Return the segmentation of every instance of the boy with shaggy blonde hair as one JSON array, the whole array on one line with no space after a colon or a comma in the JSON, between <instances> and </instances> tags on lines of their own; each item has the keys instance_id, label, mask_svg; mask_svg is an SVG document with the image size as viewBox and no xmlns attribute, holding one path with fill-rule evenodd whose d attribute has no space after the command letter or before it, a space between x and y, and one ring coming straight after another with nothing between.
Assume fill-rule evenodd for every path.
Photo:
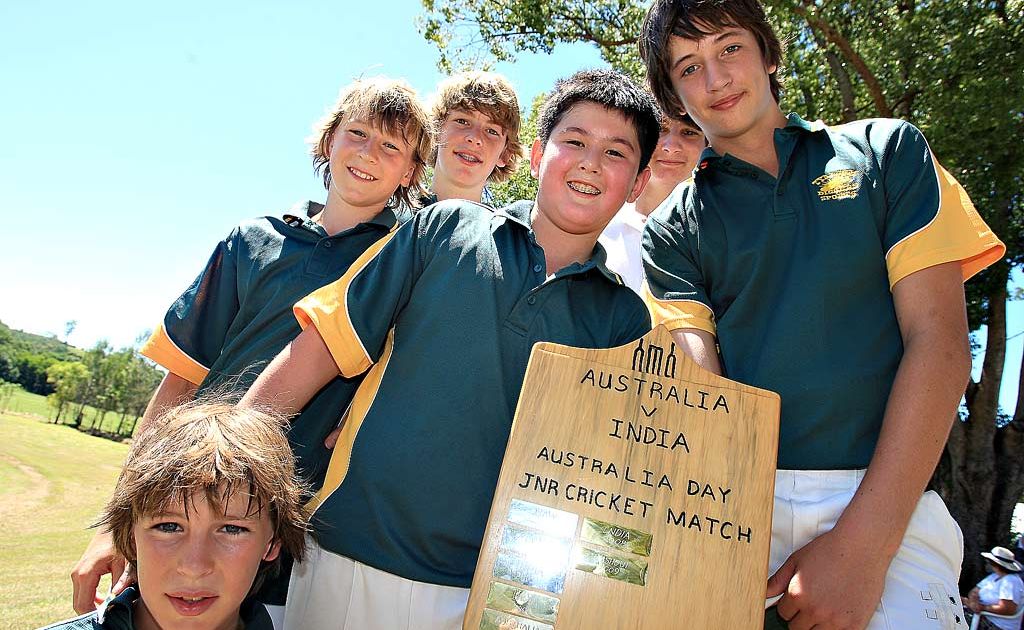
<instances>
[{"instance_id":1,"label":"boy with shaggy blonde hair","mask_svg":"<svg viewBox=\"0 0 1024 630\"><path fill-rule=\"evenodd\" d=\"M448 199L464 199L481 203L486 184L506 181L514 172L523 152L519 137L521 122L518 100L510 82L500 74L481 71L469 71L456 74L440 82L432 101L431 118L439 135L430 162L434 169L430 194L423 199L425 205Z\"/></svg>"},{"instance_id":2,"label":"boy with shaggy blonde hair","mask_svg":"<svg viewBox=\"0 0 1024 630\"><path fill-rule=\"evenodd\" d=\"M280 417L252 408L242 409L225 402L197 402L175 408L154 422L135 440L112 495L97 523L109 531L117 550L136 567L137 584L86 615L50 626L55 629L140 628L246 628L252 630L273 628L265 607L251 596L265 575L276 570L281 549L296 559L304 558L306 522L302 514L303 492Z\"/></svg>"},{"instance_id":3,"label":"boy with shaggy blonde hair","mask_svg":"<svg viewBox=\"0 0 1024 630\"><path fill-rule=\"evenodd\" d=\"M431 124L414 91L403 81L377 77L357 80L343 89L336 103L315 127L312 153L315 172L321 174L328 193L325 205L310 201L281 216L270 216L244 221L216 246L204 269L170 308L140 352L169 371L150 403L139 430L145 431L149 418L174 404L216 387L244 391L269 361L301 330L291 313L292 305L312 291L336 280L372 245L395 230L411 216L409 207L423 193L422 180L432 144ZM349 402L358 380L337 378L304 408L301 422L289 434L303 477L315 484L325 468L330 453L322 444ZM120 576L122 566L106 533L98 533L73 572L75 610L81 613L93 609L97 582L108 571ZM286 578L276 590L268 583L263 602L277 606L276 613L283 613ZM124 585L119 579L115 592Z\"/></svg>"}]
</instances>

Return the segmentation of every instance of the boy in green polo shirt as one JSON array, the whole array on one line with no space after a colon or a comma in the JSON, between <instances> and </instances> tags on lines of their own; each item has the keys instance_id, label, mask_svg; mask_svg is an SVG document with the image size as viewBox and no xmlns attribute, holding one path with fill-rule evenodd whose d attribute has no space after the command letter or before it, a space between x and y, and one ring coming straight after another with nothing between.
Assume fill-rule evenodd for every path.
<instances>
[{"instance_id":1,"label":"boy in green polo shirt","mask_svg":"<svg viewBox=\"0 0 1024 630\"><path fill-rule=\"evenodd\" d=\"M423 206L449 199L464 199L477 202L483 201L486 184L504 182L514 171L523 154L519 136L521 120L518 101L514 89L507 79L499 74L481 71L466 71L450 76L439 83L431 105L431 119L437 131L437 139L430 164L433 168L432 191L421 200Z\"/></svg>"},{"instance_id":2,"label":"boy in green polo shirt","mask_svg":"<svg viewBox=\"0 0 1024 630\"><path fill-rule=\"evenodd\" d=\"M649 317L640 299L606 268L597 236L624 202L636 200L650 174L646 167L659 137L659 115L651 96L625 76L611 71L586 71L559 82L540 113L539 138L531 149L530 168L540 182L536 202L520 202L499 210L466 201L444 201L422 211L390 237L374 246L336 283L319 290L297 304L295 311L305 330L267 368L241 402L265 400L293 414L329 379L366 373L342 430L324 485L312 503L317 542L309 561L294 567L285 622L295 628L345 627L366 630L444 630L460 628L485 526L529 354L535 342L546 341L588 348L618 346L634 340L649 330Z\"/></svg>"},{"instance_id":3,"label":"boy in green polo shirt","mask_svg":"<svg viewBox=\"0 0 1024 630\"><path fill-rule=\"evenodd\" d=\"M220 629L273 630L271 619L263 605L250 594L277 562L281 549L298 559L304 556L306 522L302 514L303 490L295 475L294 462L280 417L211 399L177 407L154 421L134 442L112 495L101 515L100 524L110 530L116 549L136 567L138 583L84 616L46 627L53 630Z\"/></svg>"},{"instance_id":4,"label":"boy in green polo shirt","mask_svg":"<svg viewBox=\"0 0 1024 630\"><path fill-rule=\"evenodd\" d=\"M646 275L654 320L668 324L679 344L708 369L781 394L782 411L768 596L781 596L776 613L793 628L963 628L956 596L962 545L959 530L936 494L924 492L954 418L971 368L962 282L1001 257L1006 249L979 217L961 187L937 164L919 130L902 121L875 119L831 127L783 114L778 105L781 47L757 0L655 0L643 25L640 44L652 89L666 113L690 115L706 133L708 143L692 182L679 188L648 222L644 236Z\"/></svg>"},{"instance_id":5,"label":"boy in green polo shirt","mask_svg":"<svg viewBox=\"0 0 1024 630\"><path fill-rule=\"evenodd\" d=\"M141 352L168 370L139 428L144 431L150 417L168 406L211 389L243 391L274 356L301 331L291 313L293 304L316 288L337 280L368 247L393 231L410 216L409 208L422 192L422 178L432 145L428 115L406 83L381 77L359 80L342 89L338 100L315 129L312 152L315 171L321 172L328 193L325 205L310 201L282 217L263 217L243 222L218 244L202 272L171 307ZM325 436L337 424L359 381L338 377L303 409L303 423L289 434L303 477L315 484L323 477L330 452L323 446ZM75 608L79 613L92 609L99 576L117 567L109 539L99 532L72 575L75 586ZM287 580L276 591L268 584L264 602L281 606Z\"/></svg>"}]
</instances>

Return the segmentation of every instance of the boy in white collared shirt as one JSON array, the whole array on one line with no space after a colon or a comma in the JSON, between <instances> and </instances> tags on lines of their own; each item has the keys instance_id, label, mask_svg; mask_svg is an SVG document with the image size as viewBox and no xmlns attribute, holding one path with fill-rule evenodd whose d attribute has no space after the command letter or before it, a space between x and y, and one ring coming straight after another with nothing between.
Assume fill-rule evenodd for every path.
<instances>
[{"instance_id":1,"label":"boy in white collared shirt","mask_svg":"<svg viewBox=\"0 0 1024 630\"><path fill-rule=\"evenodd\" d=\"M599 239L607 253L607 266L621 276L624 283L639 294L644 279L641 252L641 235L647 218L669 195L677 185L689 178L706 143L704 133L687 115L682 121L666 117L663 121L658 144L650 163L651 176L643 192L636 202L625 204L609 224Z\"/></svg>"}]
</instances>

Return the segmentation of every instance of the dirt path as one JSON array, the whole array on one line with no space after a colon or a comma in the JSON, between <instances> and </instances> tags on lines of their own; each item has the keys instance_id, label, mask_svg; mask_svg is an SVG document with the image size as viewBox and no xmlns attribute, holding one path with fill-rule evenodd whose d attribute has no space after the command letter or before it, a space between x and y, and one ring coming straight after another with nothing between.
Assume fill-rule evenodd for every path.
<instances>
[{"instance_id":1,"label":"dirt path","mask_svg":"<svg viewBox=\"0 0 1024 630\"><path fill-rule=\"evenodd\" d=\"M0 453L0 460L14 467L29 479L27 487L18 491L3 495L3 499L0 503L0 521L17 525L19 516L35 512L37 507L43 503L50 492L50 481L35 469L16 458L9 455Z\"/></svg>"}]
</instances>

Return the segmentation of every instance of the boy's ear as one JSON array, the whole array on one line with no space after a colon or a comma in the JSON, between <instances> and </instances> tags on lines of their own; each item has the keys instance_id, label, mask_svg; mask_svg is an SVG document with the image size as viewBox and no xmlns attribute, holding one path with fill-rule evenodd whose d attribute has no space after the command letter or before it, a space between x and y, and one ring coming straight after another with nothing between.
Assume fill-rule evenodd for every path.
<instances>
[{"instance_id":1,"label":"boy's ear","mask_svg":"<svg viewBox=\"0 0 1024 630\"><path fill-rule=\"evenodd\" d=\"M505 147L501 153L495 165L496 168L503 168L507 166L509 159L509 150L507 140L505 146Z\"/></svg>"},{"instance_id":2,"label":"boy's ear","mask_svg":"<svg viewBox=\"0 0 1024 630\"><path fill-rule=\"evenodd\" d=\"M539 138L534 141L531 147L530 156L530 175L536 179L539 178L539 167L542 159L544 146Z\"/></svg>"},{"instance_id":3,"label":"boy's ear","mask_svg":"<svg viewBox=\"0 0 1024 630\"><path fill-rule=\"evenodd\" d=\"M651 170L649 166L638 173L626 202L631 203L635 202L642 192L650 178L651 174Z\"/></svg>"},{"instance_id":4,"label":"boy's ear","mask_svg":"<svg viewBox=\"0 0 1024 630\"><path fill-rule=\"evenodd\" d=\"M276 559L280 553L281 543L277 538L268 543L267 548L262 560L270 562Z\"/></svg>"},{"instance_id":5,"label":"boy's ear","mask_svg":"<svg viewBox=\"0 0 1024 630\"><path fill-rule=\"evenodd\" d=\"M324 153L325 157L330 157L332 151L333 141L337 127L333 128L326 135L324 143L322 148Z\"/></svg>"},{"instance_id":6,"label":"boy's ear","mask_svg":"<svg viewBox=\"0 0 1024 630\"><path fill-rule=\"evenodd\" d=\"M404 175L401 181L401 186L407 188L410 186L413 175L415 171L416 167L415 160L410 166Z\"/></svg>"}]
</instances>

